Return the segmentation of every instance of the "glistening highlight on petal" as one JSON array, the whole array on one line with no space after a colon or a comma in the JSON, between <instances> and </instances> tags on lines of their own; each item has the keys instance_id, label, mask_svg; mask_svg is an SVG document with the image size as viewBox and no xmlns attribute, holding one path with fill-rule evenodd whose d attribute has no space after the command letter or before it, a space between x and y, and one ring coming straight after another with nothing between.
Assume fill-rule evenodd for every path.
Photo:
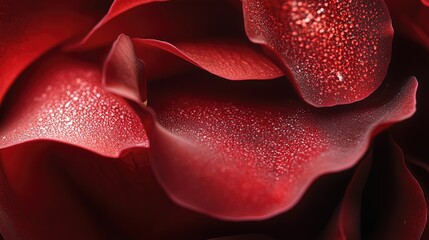
<instances>
[{"instance_id":1,"label":"glistening highlight on petal","mask_svg":"<svg viewBox=\"0 0 429 240\"><path fill-rule=\"evenodd\" d=\"M361 104L328 111L324 109L319 110L309 107L297 99L289 99L277 90L285 86L273 81L271 86L259 84L245 86L240 84L235 86L203 82L207 85L200 85L188 78L181 82L175 79L178 85L161 85L159 88L152 86L149 94L150 106L154 108L160 124L146 124L151 147L149 154L155 171L161 183L173 199L180 204L219 218L235 220L242 219L263 219L277 214L294 206L308 187L318 176L330 172L343 170L355 164L367 149L371 137L380 129L410 116L415 111L415 93L417 85L415 79L411 80L393 97L383 96Z\"/></svg>"},{"instance_id":2,"label":"glistening highlight on petal","mask_svg":"<svg viewBox=\"0 0 429 240\"><path fill-rule=\"evenodd\" d=\"M282 61L286 70L290 73L292 82L305 101L312 105L320 107L351 103L364 99L377 89L385 77L390 60L393 31L388 10L382 0L367 1L363 0L352 1L348 0L340 1L333 0L325 1L314 0L308 1L283 0L279 1L259 0L243 0L244 21L247 34L251 41L262 45L270 49L273 55Z\"/></svg>"},{"instance_id":3,"label":"glistening highlight on petal","mask_svg":"<svg viewBox=\"0 0 429 240\"><path fill-rule=\"evenodd\" d=\"M353 165L361 158L374 134L393 123L411 116L415 109L416 80L412 79L404 86L398 89L391 85L389 91L382 91L361 103L329 109L313 108L302 102L292 94L285 94L286 83L280 79L272 81L230 82L201 74L154 82L148 85L149 106L156 111L159 123L149 108L143 106L138 112L145 125L150 143L149 156L154 170L160 182L172 199L184 206L219 218L232 220L245 219L263 219L277 214L294 206L312 182L319 176L326 173L343 170Z\"/></svg>"},{"instance_id":4,"label":"glistening highlight on petal","mask_svg":"<svg viewBox=\"0 0 429 240\"><path fill-rule=\"evenodd\" d=\"M139 146L147 148L148 144L144 128L137 116L123 99L104 90L101 84L101 71L95 66L61 57L50 57L43 61L22 77L5 100L5 103L1 110L0 141L0 148L3 148L32 140L45 139L58 141L79 146L103 155L113 157L118 156L127 148Z\"/></svg>"}]
</instances>

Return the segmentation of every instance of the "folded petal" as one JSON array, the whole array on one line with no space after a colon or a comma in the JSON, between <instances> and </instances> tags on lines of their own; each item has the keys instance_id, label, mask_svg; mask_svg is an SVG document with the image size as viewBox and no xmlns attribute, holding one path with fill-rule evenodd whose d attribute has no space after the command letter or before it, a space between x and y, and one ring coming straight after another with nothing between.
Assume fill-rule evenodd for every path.
<instances>
[{"instance_id":1,"label":"folded petal","mask_svg":"<svg viewBox=\"0 0 429 240\"><path fill-rule=\"evenodd\" d=\"M128 148L139 146L147 147L148 143L144 128L138 117L123 99L115 95L105 91L101 84L101 70L96 66L64 57L49 57L39 63L20 79L7 96L5 103L1 110L0 135L0 148L3 148L29 141L40 139L48 139L67 143L82 147L106 156L118 156Z\"/></svg>"},{"instance_id":2,"label":"folded petal","mask_svg":"<svg viewBox=\"0 0 429 240\"><path fill-rule=\"evenodd\" d=\"M382 0L369 1L310 1L300 2L288 0L277 1L259 0L243 0L244 19L247 35L254 42L262 45L270 49L273 55L280 59L284 66L290 73L294 85L305 101L312 105L320 107L351 103L364 99L377 89L385 77L390 60L393 31L388 10Z\"/></svg>"},{"instance_id":3,"label":"folded petal","mask_svg":"<svg viewBox=\"0 0 429 240\"><path fill-rule=\"evenodd\" d=\"M115 0L112 4L109 10L105 16L98 22L96 26L92 28L90 32L84 37L78 45L83 44L88 41L93 35L97 33L98 30L111 21L119 15L123 13L131 10L142 5L151 3L156 2L158 2L169 1L167 0Z\"/></svg>"},{"instance_id":4,"label":"folded petal","mask_svg":"<svg viewBox=\"0 0 429 240\"><path fill-rule=\"evenodd\" d=\"M418 82L413 78L400 89L393 85L362 103L329 109L314 108L302 102L291 93L285 95L286 83L280 79L272 81L227 82L203 74L152 82L148 87L148 104L156 111L157 121L151 109L141 105L135 108L144 122L150 143L149 155L155 172L161 184L173 200L182 205L209 215L224 219L261 219L269 217L291 208L297 202L314 179L325 173L342 170L354 165L365 151L373 135L393 123L411 116L415 110L415 94ZM121 95L126 98L133 99L126 95Z\"/></svg>"},{"instance_id":5,"label":"folded petal","mask_svg":"<svg viewBox=\"0 0 429 240\"><path fill-rule=\"evenodd\" d=\"M429 196L429 167L428 160L416 159L406 155L406 159L409 164L410 168L411 169L413 174L419 182L421 187L422 188L425 195L427 208L429 208L429 200L428 202ZM429 221L428 223L427 221L426 226L421 239L428 239L429 237ZM428 211L428 215L429 217L429 213Z\"/></svg>"},{"instance_id":6,"label":"folded petal","mask_svg":"<svg viewBox=\"0 0 429 240\"><path fill-rule=\"evenodd\" d=\"M406 76L411 73L417 77L420 81L419 88L419 93L417 96L417 100L418 106L415 115L410 119L393 128L391 132L395 140L401 147L406 154L421 159L429 159L428 143L425 139L429 136L429 94L425 94L429 92L429 54L423 47L408 39L401 37L403 38L396 38L394 45L392 61L390 68L393 71L389 74L392 76Z\"/></svg>"},{"instance_id":7,"label":"folded petal","mask_svg":"<svg viewBox=\"0 0 429 240\"><path fill-rule=\"evenodd\" d=\"M418 182L410 172L404 160L404 155L399 146L389 138L380 138L375 143L372 169L364 191L362 195L362 239L420 239L425 228L427 220L427 206L423 191Z\"/></svg>"},{"instance_id":8,"label":"folded petal","mask_svg":"<svg viewBox=\"0 0 429 240\"><path fill-rule=\"evenodd\" d=\"M120 35L114 44L105 62L102 79L104 86L111 91L121 96L126 96L136 102L143 103L147 101L146 92L147 91L145 81L143 70L143 63L136 57L133 44L127 35Z\"/></svg>"},{"instance_id":9,"label":"folded petal","mask_svg":"<svg viewBox=\"0 0 429 240\"><path fill-rule=\"evenodd\" d=\"M96 3L93 1L67 1L63 0L55 1L27 1L17 1L7 0L2 2L0 9L0 74L1 78L0 83L0 104L6 92L20 73L32 62L50 49L67 39L88 29L96 20L100 12L91 8L95 5L97 9L103 9L105 4Z\"/></svg>"},{"instance_id":10,"label":"folded petal","mask_svg":"<svg viewBox=\"0 0 429 240\"><path fill-rule=\"evenodd\" d=\"M241 36L245 39L242 27L242 20L239 12L226 1L209 0L203 1L179 1L157 0L135 0L133 1L115 1L110 10L102 20L80 42L69 47L70 49L81 50L102 46L110 44L122 33L132 37L153 38L174 41L194 39L208 39L212 36Z\"/></svg>"},{"instance_id":11,"label":"folded petal","mask_svg":"<svg viewBox=\"0 0 429 240\"><path fill-rule=\"evenodd\" d=\"M154 169L161 183L172 198L180 204L216 217L227 219L263 219L291 208L299 199L314 179L325 173L342 170L355 164L365 151L372 135L380 129L410 116L415 110L415 100L416 82L413 78L392 98L386 97L345 108L320 111L305 105L298 100L284 97L284 92L275 91L285 86L277 83L266 87L262 84L248 85L233 85L209 83L200 84L188 78L183 81L174 80L176 84L170 83L150 87L149 105L155 109L160 125L146 122L149 140L151 144L150 155Z\"/></svg>"},{"instance_id":12,"label":"folded petal","mask_svg":"<svg viewBox=\"0 0 429 240\"><path fill-rule=\"evenodd\" d=\"M250 44L244 41L231 39L229 40L208 40L197 42L181 42L172 44L167 42L151 39L132 39L137 49L137 53L143 60L148 59L148 62L153 61L156 53L148 54L147 48L152 48L168 52L189 62L211 73L226 79L235 80L247 80L252 79L257 80L277 78L283 76L282 72L267 56ZM164 61L164 58L160 58L157 63ZM152 66L148 66L148 72Z\"/></svg>"},{"instance_id":13,"label":"folded petal","mask_svg":"<svg viewBox=\"0 0 429 240\"><path fill-rule=\"evenodd\" d=\"M0 165L6 181L1 178L0 189L9 188L10 192L1 192L0 203L0 222L8 221L0 226L1 234L8 239L18 239L4 230L19 223L26 223L15 228L23 239L188 239L203 239L201 233L214 222L208 218L179 207L169 200L157 183L150 168L144 149L134 149L120 158L112 158L104 157L78 147L56 142L44 141L32 141L0 150ZM7 219L3 218L4 210L21 210L20 219L13 218ZM3 195L13 200L13 204L8 204Z\"/></svg>"},{"instance_id":14,"label":"folded petal","mask_svg":"<svg viewBox=\"0 0 429 240\"><path fill-rule=\"evenodd\" d=\"M335 216L331 221L329 229L323 239L420 239L426 225L427 217L427 211L426 202L420 185L408 169L405 163L403 154L400 148L390 139L384 137L375 144L374 151L374 155L372 152L364 159L355 173L346 191L342 202Z\"/></svg>"},{"instance_id":15,"label":"folded petal","mask_svg":"<svg viewBox=\"0 0 429 240\"><path fill-rule=\"evenodd\" d=\"M409 1L401 0L385 0L393 19L395 28L410 38L414 40L419 42L429 50L429 8L426 0L407 0Z\"/></svg>"},{"instance_id":16,"label":"folded petal","mask_svg":"<svg viewBox=\"0 0 429 240\"><path fill-rule=\"evenodd\" d=\"M322 237L324 239L339 239L343 240L350 239L361 239L361 208L362 194L366 184L372 163L373 153L369 152L361 161L352 178L344 194L342 201L324 233Z\"/></svg>"}]
</instances>

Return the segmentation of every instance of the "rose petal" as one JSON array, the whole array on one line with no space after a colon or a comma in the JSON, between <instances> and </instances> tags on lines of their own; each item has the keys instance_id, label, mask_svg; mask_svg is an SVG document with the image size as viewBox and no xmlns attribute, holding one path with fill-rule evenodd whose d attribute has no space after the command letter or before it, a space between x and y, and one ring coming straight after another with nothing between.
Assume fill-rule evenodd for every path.
<instances>
[{"instance_id":1,"label":"rose petal","mask_svg":"<svg viewBox=\"0 0 429 240\"><path fill-rule=\"evenodd\" d=\"M429 94L425 94L429 92L429 54L423 47L408 39L400 38L395 38L392 61L390 67L391 71L390 76L406 76L411 73L421 80L419 83L419 90L417 96L418 107L414 116L410 119L399 125L392 128L391 132L396 142L400 145L404 152L413 156L419 159L429 159L428 143L425 139L429 136Z\"/></svg>"},{"instance_id":2,"label":"rose petal","mask_svg":"<svg viewBox=\"0 0 429 240\"><path fill-rule=\"evenodd\" d=\"M429 7L429 0L421 0L422 4L426 6L427 7Z\"/></svg>"},{"instance_id":3,"label":"rose petal","mask_svg":"<svg viewBox=\"0 0 429 240\"><path fill-rule=\"evenodd\" d=\"M137 37L152 38L168 40L177 40L207 38L211 36L244 36L241 26L242 22L240 14L236 9L229 7L229 3L224 1L211 0L201 1L182 1L152 0L140 1L134 0L131 4L127 4L126 1L119 1L122 3L115 4L109 12L90 33L78 43L69 47L69 49L76 50L83 50L97 47L109 44L115 40L119 34L123 33L131 37Z\"/></svg>"},{"instance_id":4,"label":"rose petal","mask_svg":"<svg viewBox=\"0 0 429 240\"><path fill-rule=\"evenodd\" d=\"M417 84L414 78L391 100L387 97L346 108L329 110L325 109L318 110L308 107L297 100L285 98L283 93L274 91L284 86L278 84L265 88L260 83L250 87L226 85L219 87L214 83L180 82L175 78L176 84L169 83L168 89L152 86L149 95L150 103L157 113L160 122L166 129L156 124L152 126L146 123L149 132L148 136L151 144L150 154L154 169L161 183L172 198L182 205L219 218L228 219L263 219L291 208L299 199L314 179L328 172L339 171L354 165L365 151L371 136L381 128L408 117L415 111L415 93ZM191 88L188 92L183 88Z\"/></svg>"},{"instance_id":5,"label":"rose petal","mask_svg":"<svg viewBox=\"0 0 429 240\"><path fill-rule=\"evenodd\" d=\"M328 172L343 170L355 164L365 151L372 135L391 124L411 116L415 110L415 93L417 86L416 80L412 79L400 90L390 89L362 103L331 109L314 109L283 91L288 88L283 81L257 82L226 82L215 79L200 81L176 78L172 81L158 81L149 86L149 103L155 110L163 127L154 120L150 109L143 107L139 112L148 132L151 146L149 152L154 169L161 184L175 201L182 205L222 219L263 219L289 209L297 202L314 179ZM388 92L396 94L392 97Z\"/></svg>"},{"instance_id":6,"label":"rose petal","mask_svg":"<svg viewBox=\"0 0 429 240\"><path fill-rule=\"evenodd\" d=\"M361 239L361 228L360 230L362 192L363 192L371 168L372 160L372 152L370 152L361 162L355 172L344 195L342 202L339 206L339 208L335 214L323 236L323 239Z\"/></svg>"},{"instance_id":7,"label":"rose petal","mask_svg":"<svg viewBox=\"0 0 429 240\"><path fill-rule=\"evenodd\" d=\"M22 222L19 221L20 215L19 217L19 212L16 208L15 200L13 196L13 192L7 184L8 181L2 169L0 167L0 240L5 238L10 239L22 239L24 234L18 230L22 228ZM1 154L0 156L0 162L1 160Z\"/></svg>"},{"instance_id":8,"label":"rose petal","mask_svg":"<svg viewBox=\"0 0 429 240\"><path fill-rule=\"evenodd\" d=\"M331 228L323 239L420 239L426 223L427 208L423 192L416 180L410 172L405 164L403 154L399 147L390 139L383 139L387 141L375 145L375 155L371 155L364 159L355 174L348 187L339 210L331 222ZM371 169L371 158L375 164L373 164L371 176L367 182L369 170ZM360 222L363 222L363 236L361 236L361 226ZM367 204L362 207L361 204L362 201ZM367 208L369 204L372 208ZM367 226L370 225L371 229Z\"/></svg>"},{"instance_id":9,"label":"rose petal","mask_svg":"<svg viewBox=\"0 0 429 240\"><path fill-rule=\"evenodd\" d=\"M172 44L162 41L151 39L132 39L138 49L139 55L142 59L151 58L153 54L147 54L146 48L153 48L163 50L175 55L187 61L220 77L232 80L241 80L256 79L260 80L277 78L283 76L282 71L266 56L244 41L236 40L205 41L201 42L187 42Z\"/></svg>"},{"instance_id":10,"label":"rose petal","mask_svg":"<svg viewBox=\"0 0 429 240\"><path fill-rule=\"evenodd\" d=\"M42 62L20 80L11 92L1 110L0 141L0 148L38 139L48 139L67 143L82 147L106 156L116 157L128 148L138 146L147 147L148 143L144 128L137 116L123 99L105 91L101 85L101 73L99 67L61 57L52 57Z\"/></svg>"},{"instance_id":11,"label":"rose petal","mask_svg":"<svg viewBox=\"0 0 429 240\"><path fill-rule=\"evenodd\" d=\"M32 1L17 1L5 0L0 6L0 74L1 78L0 85L0 104L5 94L17 76L32 62L50 49L67 39L90 27L95 21L98 16L98 11L91 10L88 14L88 8L95 3L84 1L37 1L37 4ZM103 7L98 3L98 8L102 9ZM83 2L86 2L84 8Z\"/></svg>"},{"instance_id":12,"label":"rose petal","mask_svg":"<svg viewBox=\"0 0 429 240\"><path fill-rule=\"evenodd\" d=\"M362 197L362 239L420 239L427 222L427 208L424 194L419 184L410 172L404 161L404 156L399 146L390 139L382 139L375 144L372 170Z\"/></svg>"},{"instance_id":13,"label":"rose petal","mask_svg":"<svg viewBox=\"0 0 429 240\"><path fill-rule=\"evenodd\" d=\"M125 12L129 11L141 5L157 2L170 1L168 0L114 0L108 12L107 13L97 24L81 41L78 45L82 45L89 41L91 37L95 34L105 25L121 14Z\"/></svg>"},{"instance_id":14,"label":"rose petal","mask_svg":"<svg viewBox=\"0 0 429 240\"><path fill-rule=\"evenodd\" d=\"M157 183L146 158L145 149L134 149L120 158L107 158L80 148L55 142L43 141L33 141L0 150L0 165L8 181L0 181L0 188L9 187L14 194L14 205L5 205L4 198L0 198L0 207L16 208L22 211L22 220L29 224L16 229L29 239L190 239L203 239L200 234L215 221L179 207L169 200ZM16 224L17 220L13 219L5 225L1 225L0 229Z\"/></svg>"},{"instance_id":15,"label":"rose petal","mask_svg":"<svg viewBox=\"0 0 429 240\"><path fill-rule=\"evenodd\" d=\"M395 28L410 38L415 40L419 42L429 50L429 9L425 3L425 1L413 0L404 1L402 0L385 0L391 14L394 22Z\"/></svg>"},{"instance_id":16,"label":"rose petal","mask_svg":"<svg viewBox=\"0 0 429 240\"><path fill-rule=\"evenodd\" d=\"M429 167L428 163L422 160L415 159L411 157L407 156L406 155L406 159L409 164L410 162L410 167L412 171L414 176L416 176L417 180L419 181L420 185L424 192L426 200L426 205L428 209L429 207L429 201L428 203L429 195ZM428 223L427 221L426 226L421 239L428 239L429 237L429 221Z\"/></svg>"},{"instance_id":17,"label":"rose petal","mask_svg":"<svg viewBox=\"0 0 429 240\"><path fill-rule=\"evenodd\" d=\"M291 73L293 82L303 99L310 104L320 107L351 103L364 99L379 87L386 74L390 59L393 31L388 10L382 0L370 1L310 1L300 2L288 0L277 1L257 0L243 0L244 19L247 35L253 42L261 44L271 49L274 55L280 59Z\"/></svg>"},{"instance_id":18,"label":"rose petal","mask_svg":"<svg viewBox=\"0 0 429 240\"><path fill-rule=\"evenodd\" d=\"M104 64L102 80L105 87L110 91L118 95L133 99L133 101L143 103L147 101L146 94L146 87L143 75L143 63L135 56L133 44L127 35L120 35L114 44Z\"/></svg>"}]
</instances>

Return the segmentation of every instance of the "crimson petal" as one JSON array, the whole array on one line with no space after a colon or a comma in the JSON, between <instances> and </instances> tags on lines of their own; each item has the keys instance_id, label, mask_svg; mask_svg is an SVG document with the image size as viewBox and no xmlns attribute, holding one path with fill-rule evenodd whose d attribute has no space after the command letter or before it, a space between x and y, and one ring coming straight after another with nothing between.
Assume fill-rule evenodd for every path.
<instances>
[{"instance_id":1,"label":"crimson petal","mask_svg":"<svg viewBox=\"0 0 429 240\"><path fill-rule=\"evenodd\" d=\"M121 14L128 11L141 5L157 2L170 1L168 0L115 0L112 4L108 12L97 24L80 42L76 47L80 45L86 44L97 32L98 31L105 25Z\"/></svg>"},{"instance_id":2,"label":"crimson petal","mask_svg":"<svg viewBox=\"0 0 429 240\"><path fill-rule=\"evenodd\" d=\"M245 36L244 33L240 27L241 21L240 13L233 8L231 8L227 2L214 0L198 1L139 0L134 0L130 4L125 1L117 1L118 4L114 4L109 12L99 23L83 40L67 48L73 50L84 50L107 45L114 41L120 33L133 37L156 38L170 41L175 40L193 39L208 38L213 35L218 36L241 36L244 40Z\"/></svg>"},{"instance_id":3,"label":"crimson petal","mask_svg":"<svg viewBox=\"0 0 429 240\"><path fill-rule=\"evenodd\" d=\"M17 76L32 62L50 49L72 36L85 30L93 24L98 16L97 11L93 11L89 13L87 8L83 7L83 1L37 1L37 3L30 1L19 1L5 0L0 6L0 74L1 78L0 85L0 104L5 94ZM85 7L91 6L91 2L85 1Z\"/></svg>"},{"instance_id":4,"label":"crimson petal","mask_svg":"<svg viewBox=\"0 0 429 240\"><path fill-rule=\"evenodd\" d=\"M93 151L102 155L114 157L119 155L128 148L138 146L147 147L148 143L144 128L137 116L122 98L105 91L101 84L101 71L95 66L62 57L51 57L41 63L18 81L16 87L12 89L1 109L0 142L0 148L3 148L29 141L40 139L46 139L59 141L79 146Z\"/></svg>"},{"instance_id":5,"label":"crimson petal","mask_svg":"<svg viewBox=\"0 0 429 240\"><path fill-rule=\"evenodd\" d=\"M150 168L144 149L136 149L119 158L107 158L80 148L56 142L46 141L32 141L0 150L0 168L4 173L5 181L1 178L0 189L8 188L12 191L0 192L1 196L0 201L0 223L8 221L0 226L1 233L8 239L21 239L21 235L14 236L9 235L6 229L18 223L26 223L17 226L15 230L23 235L22 239L176 239L203 239L202 232L206 231L205 227L212 225L214 221L206 217L181 208L169 200L157 183ZM5 219L3 208L15 211L19 209L22 213L19 219L13 218ZM8 204L7 198L13 199L13 204Z\"/></svg>"},{"instance_id":6,"label":"crimson petal","mask_svg":"<svg viewBox=\"0 0 429 240\"><path fill-rule=\"evenodd\" d=\"M361 103L329 109L320 109L311 107L283 91L288 88L283 80L239 82L225 81L203 75L205 81L196 81L195 76L153 82L149 86L149 105L156 110L159 122L155 120L150 109L143 106L138 112L144 122L150 142L149 153L154 170L161 184L172 198L182 205L222 219L263 219L289 209L297 202L314 179L325 173L342 170L355 164L366 150L372 135L391 124L411 116L415 110L415 96L417 81L413 78L401 89L388 89ZM392 97L389 93L397 93Z\"/></svg>"},{"instance_id":7,"label":"crimson petal","mask_svg":"<svg viewBox=\"0 0 429 240\"><path fill-rule=\"evenodd\" d=\"M385 139L381 138L384 142L376 142L374 149L374 154L371 153L360 165L355 174L348 187L338 212L331 222L332 227L330 234L325 235L325 239L420 239L426 224L427 207L423 192L419 184L407 168L402 151L391 139ZM359 221L362 221L364 231L362 237L360 233L361 227ZM364 203L369 203L373 205L371 209ZM371 173L368 179L368 173L371 168ZM374 226L368 227L372 222ZM364 206L360 205L363 200Z\"/></svg>"},{"instance_id":8,"label":"crimson petal","mask_svg":"<svg viewBox=\"0 0 429 240\"><path fill-rule=\"evenodd\" d=\"M419 42L429 50L429 9L425 3L425 0L422 1L416 0L405 1L401 0L385 0L394 21L395 28L409 37Z\"/></svg>"},{"instance_id":9,"label":"crimson petal","mask_svg":"<svg viewBox=\"0 0 429 240\"><path fill-rule=\"evenodd\" d=\"M361 162L355 172L347 188L339 208L328 226L329 226L323 236L323 239L340 239L344 240L349 239L361 239L360 225L361 217L361 201L363 191L371 168L372 160L372 152L370 152Z\"/></svg>"},{"instance_id":10,"label":"crimson petal","mask_svg":"<svg viewBox=\"0 0 429 240\"><path fill-rule=\"evenodd\" d=\"M428 161L421 161L423 160L413 158L409 156L405 156L408 163L410 163L410 167L420 184L424 192L426 199L426 205L429 210L429 200L428 202L429 196L429 166L427 162ZM429 220L426 224L426 226L421 239L428 239L429 237ZM428 211L428 215L429 217L429 213Z\"/></svg>"},{"instance_id":11,"label":"crimson petal","mask_svg":"<svg viewBox=\"0 0 429 240\"><path fill-rule=\"evenodd\" d=\"M173 199L180 204L216 217L226 219L263 219L289 209L297 202L314 179L325 173L342 170L355 164L365 151L372 135L383 127L409 117L415 110L415 94L417 83L414 78L394 97L390 99L383 98L370 102L341 109L319 110L305 106L298 100L285 98L283 93L276 93L275 89L283 87L274 83L268 89L255 83L252 87L225 85L217 87L215 83L180 82L176 79L177 84L168 84L168 90L151 86L149 96L150 102L156 111L161 125L146 123L151 146L150 155L154 169L161 183ZM187 87L193 90L183 90Z\"/></svg>"},{"instance_id":12,"label":"crimson petal","mask_svg":"<svg viewBox=\"0 0 429 240\"><path fill-rule=\"evenodd\" d=\"M117 40L113 45L111 50L105 62L102 80L105 87L111 91L121 96L126 96L136 102L144 103L147 101L146 96L146 86L145 86L142 68L143 68L143 64L135 55L133 44L127 35L120 35Z\"/></svg>"},{"instance_id":13,"label":"crimson petal","mask_svg":"<svg viewBox=\"0 0 429 240\"><path fill-rule=\"evenodd\" d=\"M201 42L187 42L172 44L162 41L151 39L132 39L138 49L137 52L141 52L140 56L143 60L154 57L148 56L148 52L145 48L150 47L166 51L179 57L216 75L230 80L271 79L283 76L282 71L266 56L244 41L234 40L205 41Z\"/></svg>"},{"instance_id":14,"label":"crimson petal","mask_svg":"<svg viewBox=\"0 0 429 240\"><path fill-rule=\"evenodd\" d=\"M303 99L313 105L319 107L350 103L364 99L379 87L386 74L390 59L393 34L389 13L382 0L368 1L361 0L355 1L299 1L283 0L279 1L257 0L243 0L243 6L245 26L248 37L254 42L265 46L272 50L273 54L281 60L292 76L293 82Z\"/></svg>"},{"instance_id":15,"label":"crimson petal","mask_svg":"<svg viewBox=\"0 0 429 240\"><path fill-rule=\"evenodd\" d=\"M427 209L426 202L423 191L418 182L410 172L404 161L404 155L399 146L390 138L384 138L382 136L374 143L374 153L372 169L365 189L362 196L362 239L420 239L425 228L427 220Z\"/></svg>"}]
</instances>

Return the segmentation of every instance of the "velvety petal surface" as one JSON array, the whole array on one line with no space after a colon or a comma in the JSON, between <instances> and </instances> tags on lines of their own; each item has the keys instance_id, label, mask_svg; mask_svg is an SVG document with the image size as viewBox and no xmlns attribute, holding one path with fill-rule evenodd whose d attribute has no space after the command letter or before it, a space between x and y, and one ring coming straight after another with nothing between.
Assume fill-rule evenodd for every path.
<instances>
[{"instance_id":1,"label":"velvety petal surface","mask_svg":"<svg viewBox=\"0 0 429 240\"><path fill-rule=\"evenodd\" d=\"M13 192L8 185L7 186L8 181L2 169L0 169L0 239L18 239L23 238L23 234L19 231L22 227L22 223L20 220L19 212L16 208Z\"/></svg>"},{"instance_id":2,"label":"velvety petal surface","mask_svg":"<svg viewBox=\"0 0 429 240\"><path fill-rule=\"evenodd\" d=\"M290 89L282 79L269 81L233 82L199 74L151 82L148 87L148 104L155 110L158 122L150 109L143 106L136 108L145 125L150 143L149 155L155 172L161 184L172 198L182 205L222 219L261 219L269 217L291 208L297 202L314 179L323 174L351 167L364 154L372 135L391 124L411 116L415 109L415 93L418 83L413 77L405 86L396 88L394 83L366 101L348 106L326 109L314 108L302 102L292 93L285 93L285 89ZM121 96L134 100L126 94Z\"/></svg>"},{"instance_id":3,"label":"velvety petal surface","mask_svg":"<svg viewBox=\"0 0 429 240\"><path fill-rule=\"evenodd\" d=\"M429 8L427 5L427 1L423 0L411 0L407 1L401 0L384 0L388 6L394 22L395 28L410 38L419 42L429 50Z\"/></svg>"},{"instance_id":4,"label":"velvety petal surface","mask_svg":"<svg viewBox=\"0 0 429 240\"><path fill-rule=\"evenodd\" d=\"M155 2L160 2L167 1L169 0L115 0L112 4L109 10L105 16L98 22L96 26L92 28L92 29L81 41L78 45L80 45L84 44L89 41L92 36L96 34L99 30L101 28L108 23L113 19L122 13L129 11L141 5L147 4Z\"/></svg>"},{"instance_id":5,"label":"velvety petal surface","mask_svg":"<svg viewBox=\"0 0 429 240\"><path fill-rule=\"evenodd\" d=\"M154 169L161 183L173 199L183 205L220 218L231 219L260 219L269 217L291 208L299 199L314 179L325 173L342 170L353 165L365 152L371 137L381 126L385 127L410 116L415 111L415 93L417 85L415 79L410 80L393 98L383 97L347 108L318 111L305 105L298 100L284 97L284 92L275 91L285 86L275 84L268 86L256 83L252 86L217 85L206 81L201 85L189 78L175 85L169 83L167 87L150 87L149 103L156 111L160 125L146 123L151 144L150 155Z\"/></svg>"},{"instance_id":6,"label":"velvety petal surface","mask_svg":"<svg viewBox=\"0 0 429 240\"><path fill-rule=\"evenodd\" d=\"M361 239L361 209L362 193L365 187L371 167L373 155L371 151L362 159L351 180L344 194L342 201L321 238L324 239L331 239L346 240Z\"/></svg>"},{"instance_id":7,"label":"velvety petal surface","mask_svg":"<svg viewBox=\"0 0 429 240\"><path fill-rule=\"evenodd\" d=\"M290 73L293 83L304 100L313 105L320 107L351 103L364 99L377 89L385 77L390 59L393 30L388 10L382 0L368 1L361 0L355 1L316 1L301 1L283 0L279 1L257 0L243 0L244 21L247 34L252 41L268 48L283 64Z\"/></svg>"},{"instance_id":8,"label":"velvety petal surface","mask_svg":"<svg viewBox=\"0 0 429 240\"><path fill-rule=\"evenodd\" d=\"M93 1L68 1L64 0L54 1L24 1L4 0L0 6L0 104L6 92L20 73L31 63L45 52L67 39L88 29L96 20L99 14L99 9L103 9L105 4L97 3Z\"/></svg>"},{"instance_id":9,"label":"velvety petal surface","mask_svg":"<svg viewBox=\"0 0 429 240\"><path fill-rule=\"evenodd\" d=\"M416 159L409 156L406 156L406 161L407 161L414 176L416 177L420 184L421 188L422 188L425 195L427 208L429 209L429 200L428 202L429 196L429 166L428 161L425 161L420 159ZM429 224L427 221L426 226L421 239L425 239L429 238ZM429 217L429 212L427 216Z\"/></svg>"},{"instance_id":10,"label":"velvety petal surface","mask_svg":"<svg viewBox=\"0 0 429 240\"><path fill-rule=\"evenodd\" d=\"M133 44L127 35L120 35L114 44L106 59L102 79L103 85L112 92L113 92L121 96L125 95L137 102L143 103L147 101L146 93L147 89L145 82L143 71L143 63L136 57Z\"/></svg>"},{"instance_id":11,"label":"velvety petal surface","mask_svg":"<svg viewBox=\"0 0 429 240\"><path fill-rule=\"evenodd\" d=\"M245 37L242 27L241 13L226 1L211 0L199 1L177 1L157 0L116 1L112 6L109 12L87 36L78 43L69 48L82 50L111 44L116 39L118 35L122 33L132 37L152 38L170 41L188 40L207 39L213 36L241 36Z\"/></svg>"},{"instance_id":12,"label":"velvety petal surface","mask_svg":"<svg viewBox=\"0 0 429 240\"><path fill-rule=\"evenodd\" d=\"M223 78L232 80L267 79L271 79L283 76L282 71L266 56L259 50L247 42L238 40L209 40L198 42L184 42L171 44L167 42L153 39L132 39L138 49L139 55L143 60L152 57L154 53L150 54L143 49L150 47L171 53L205 70Z\"/></svg>"},{"instance_id":13,"label":"velvety petal surface","mask_svg":"<svg viewBox=\"0 0 429 240\"><path fill-rule=\"evenodd\" d=\"M171 202L157 183L146 157L145 149L134 149L120 158L107 158L75 146L49 141L32 141L0 150L0 166L4 176L0 182L0 189L9 188L9 192L1 192L0 207L13 211L21 211L20 222L15 218L9 219L3 218L3 210L0 215L0 221L8 220L7 224L0 226L1 234L8 239L20 239L8 233L6 227L15 226L16 223L26 223L18 226L15 230L27 239L43 240L48 239L206 239L209 235L205 231L214 221L206 217L182 208ZM7 198L13 200L13 204L8 204Z\"/></svg>"},{"instance_id":14,"label":"velvety petal surface","mask_svg":"<svg viewBox=\"0 0 429 240\"><path fill-rule=\"evenodd\" d=\"M147 147L148 143L144 128L137 116L122 98L108 92L101 86L101 70L96 66L77 61L66 57L49 57L38 64L25 74L11 90L1 110L0 135L0 148L38 139L46 139L64 142L85 148L103 155L112 157L120 155L122 151L135 146Z\"/></svg>"},{"instance_id":15,"label":"velvety petal surface","mask_svg":"<svg viewBox=\"0 0 429 240\"><path fill-rule=\"evenodd\" d=\"M375 143L372 169L362 196L362 239L420 239L425 228L427 220L427 207L424 194L418 182L410 172L404 160L404 155L399 146L387 137L383 136Z\"/></svg>"},{"instance_id":16,"label":"velvety petal surface","mask_svg":"<svg viewBox=\"0 0 429 240\"><path fill-rule=\"evenodd\" d=\"M400 148L389 138L383 136L375 142L374 154L370 153L366 159L364 159L357 170L346 191L341 205L339 206L339 210L330 223L331 230L324 237L324 239L420 239L426 225L427 217L427 210L426 201L422 190L418 182L410 172L407 167L404 160L404 156Z\"/></svg>"}]
</instances>

